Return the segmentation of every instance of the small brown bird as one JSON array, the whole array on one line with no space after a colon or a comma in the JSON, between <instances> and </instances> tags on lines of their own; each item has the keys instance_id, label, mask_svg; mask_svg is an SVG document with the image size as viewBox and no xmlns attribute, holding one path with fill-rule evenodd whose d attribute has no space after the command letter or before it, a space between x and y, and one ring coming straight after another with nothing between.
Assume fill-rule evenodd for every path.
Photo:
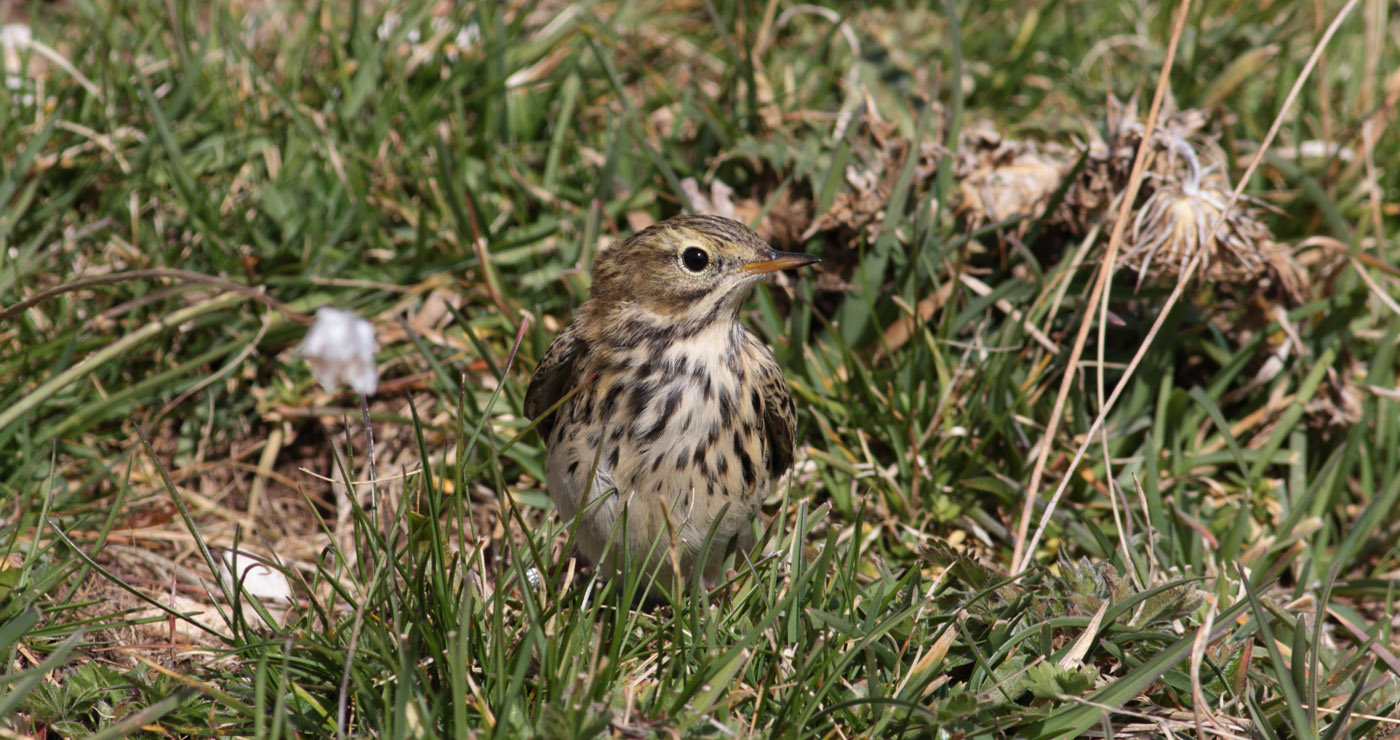
<instances>
[{"instance_id":1,"label":"small brown bird","mask_svg":"<svg viewBox=\"0 0 1400 740\"><path fill-rule=\"evenodd\" d=\"M732 219L678 215L599 252L594 269L591 295L541 359L525 397L525 409L547 446L546 474L549 493L565 523L579 520L575 541L580 552L608 573L628 563L656 569L658 582L669 586L698 574L703 584L717 584L727 552L751 550L761 502L792 463L796 415L786 382L769 348L741 325L737 314L756 282L770 273L818 262L814 256L775 251L750 229ZM698 562L711 529L715 533L704 562Z\"/></svg>"}]
</instances>

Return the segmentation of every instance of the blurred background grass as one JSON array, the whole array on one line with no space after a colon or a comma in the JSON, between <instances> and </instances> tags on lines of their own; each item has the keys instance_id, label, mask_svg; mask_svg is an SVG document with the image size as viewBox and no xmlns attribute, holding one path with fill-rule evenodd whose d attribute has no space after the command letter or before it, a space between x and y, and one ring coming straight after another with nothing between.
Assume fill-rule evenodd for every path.
<instances>
[{"instance_id":1,"label":"blurred background grass","mask_svg":"<svg viewBox=\"0 0 1400 740\"><path fill-rule=\"evenodd\" d=\"M1130 3L997 3L820 8L772 3L287 4L11 3L0 111L0 547L1 725L23 735L502 736L1058 736L1077 733L1361 737L1395 732L1398 662L1392 603L1397 571L1396 264L1400 22L1384 1L1191 6L1172 68L1163 153L1177 136L1206 164L1205 183L1229 193L1277 115L1285 122L1251 182L1238 247L1265 255L1268 268L1201 270L1175 308L1163 308L1188 255L1161 253L1115 274L1105 312L1088 302L1171 34L1170 8ZM763 289L744 317L772 345L800 403L800 453L791 487L766 505L766 557L736 566L726 595L631 611L633 584L596 582L572 560L542 487L542 448L519 413L527 373L586 292L593 253L642 226L688 209L733 214L779 245L823 256L822 271ZM382 388L371 404L384 527L368 514L364 436L352 398L320 390L292 351L318 305L353 309L377 325ZM266 604L214 578L229 548L253 551L293 578L294 604ZM1069 464L1130 357L1152 339L1084 461ZM1184 158L1159 155L1132 214L1189 178ZM1048 523L1025 575L1011 569L1025 502ZM1291 108L1283 103L1329 22L1343 21ZM1069 352L1087 312L1095 324L1081 362ZM1047 428L1065 374L1073 379L1060 425ZM1028 491L1042 450L1047 472Z\"/></svg>"}]
</instances>

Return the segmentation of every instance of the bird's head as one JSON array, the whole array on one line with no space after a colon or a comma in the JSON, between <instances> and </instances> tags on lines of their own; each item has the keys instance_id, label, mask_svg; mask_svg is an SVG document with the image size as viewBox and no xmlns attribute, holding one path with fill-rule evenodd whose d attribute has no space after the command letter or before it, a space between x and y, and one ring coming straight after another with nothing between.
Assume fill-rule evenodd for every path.
<instances>
[{"instance_id":1,"label":"bird's head","mask_svg":"<svg viewBox=\"0 0 1400 740\"><path fill-rule=\"evenodd\" d=\"M737 221L721 217L685 215L674 217L643 230L628 239L601 251L595 262L590 301L600 320L618 310L641 310L655 320L679 324L734 319L756 282L772 273L817 262L819 258L810 255L777 251L768 245L755 232Z\"/></svg>"}]
</instances>

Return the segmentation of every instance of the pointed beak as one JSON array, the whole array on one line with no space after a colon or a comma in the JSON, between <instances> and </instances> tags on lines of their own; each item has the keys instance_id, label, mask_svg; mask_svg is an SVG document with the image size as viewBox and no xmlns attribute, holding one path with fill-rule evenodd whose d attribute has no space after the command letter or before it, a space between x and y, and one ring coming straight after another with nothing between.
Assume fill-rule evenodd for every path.
<instances>
[{"instance_id":1,"label":"pointed beak","mask_svg":"<svg viewBox=\"0 0 1400 740\"><path fill-rule=\"evenodd\" d=\"M820 258L811 255L771 250L765 255L766 259L743 266L740 271L745 274L757 275L796 268L819 262Z\"/></svg>"}]
</instances>

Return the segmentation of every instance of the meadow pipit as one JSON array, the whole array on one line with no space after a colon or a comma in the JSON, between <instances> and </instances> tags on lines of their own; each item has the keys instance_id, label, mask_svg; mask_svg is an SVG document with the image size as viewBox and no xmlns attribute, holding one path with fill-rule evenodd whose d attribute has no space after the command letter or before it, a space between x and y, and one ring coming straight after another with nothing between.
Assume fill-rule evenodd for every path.
<instances>
[{"instance_id":1,"label":"meadow pipit","mask_svg":"<svg viewBox=\"0 0 1400 740\"><path fill-rule=\"evenodd\" d=\"M757 281L767 274L816 262L816 256L775 251L750 229L733 220L708 216L678 216L650 227L600 252L594 265L591 295L539 362L525 399L525 413L536 420L573 390L578 390L536 426L547 447L546 480L551 497L565 522L579 521L575 541L580 552L606 573L629 563L657 569L658 582L674 585L673 574L715 585L728 551L749 551L761 502L792 463L796 415L786 382L769 348L739 323L738 312ZM699 561L713 529L704 563Z\"/></svg>"}]
</instances>

